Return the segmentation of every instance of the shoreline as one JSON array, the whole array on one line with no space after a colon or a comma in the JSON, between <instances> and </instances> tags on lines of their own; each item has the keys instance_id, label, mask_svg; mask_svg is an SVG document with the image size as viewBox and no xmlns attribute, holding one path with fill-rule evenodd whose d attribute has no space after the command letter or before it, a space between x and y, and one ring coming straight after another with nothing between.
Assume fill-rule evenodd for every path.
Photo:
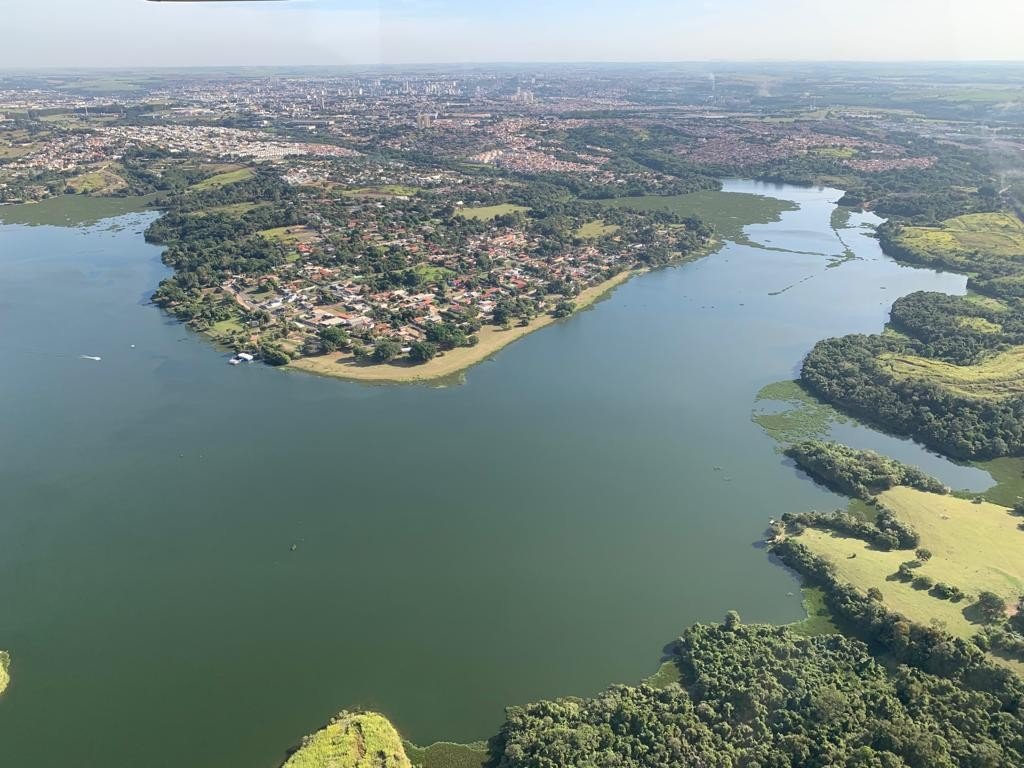
<instances>
[{"instance_id":1,"label":"shoreline","mask_svg":"<svg viewBox=\"0 0 1024 768\"><path fill-rule=\"evenodd\" d=\"M484 326L477 334L480 340L475 346L448 350L426 363L359 363L351 353L321 355L293 360L282 368L296 371L366 383L395 384L434 382L455 376L484 361L514 342L559 320L565 320L590 307L634 276L645 273L647 269L629 269L583 291L574 300L577 305L575 312L567 318L556 318L550 315L537 317L525 326L516 325L506 330L495 326Z\"/></svg>"},{"instance_id":2,"label":"shoreline","mask_svg":"<svg viewBox=\"0 0 1024 768\"><path fill-rule=\"evenodd\" d=\"M321 355L296 359L281 367L287 370L371 384L408 384L437 382L459 376L472 367L487 360L512 343L555 322L569 320L578 313L591 307L609 295L618 287L634 277L648 273L649 267L625 269L611 278L584 290L574 298L576 309L573 314L565 318L558 318L548 315L537 317L525 326L514 326L506 330L495 326L485 326L478 333L479 343L472 347L462 347L447 351L426 363L359 363L351 353ZM664 266L672 267L711 255L726 243L715 236L706 246L685 257L673 261Z\"/></svg>"}]
</instances>

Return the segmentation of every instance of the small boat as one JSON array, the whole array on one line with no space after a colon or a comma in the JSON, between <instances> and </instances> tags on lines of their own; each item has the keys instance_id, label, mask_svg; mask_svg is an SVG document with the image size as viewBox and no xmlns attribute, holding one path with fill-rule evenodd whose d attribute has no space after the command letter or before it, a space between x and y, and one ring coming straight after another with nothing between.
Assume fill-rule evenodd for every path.
<instances>
[{"instance_id":1,"label":"small boat","mask_svg":"<svg viewBox=\"0 0 1024 768\"><path fill-rule=\"evenodd\" d=\"M82 354L84 355L80 355L80 359L85 359L95 361L100 361L103 359L102 358L98 356L86 355Z\"/></svg>"},{"instance_id":2,"label":"small boat","mask_svg":"<svg viewBox=\"0 0 1024 768\"><path fill-rule=\"evenodd\" d=\"M237 358L233 357L228 361L230 365L239 365L241 361Z\"/></svg>"}]
</instances>

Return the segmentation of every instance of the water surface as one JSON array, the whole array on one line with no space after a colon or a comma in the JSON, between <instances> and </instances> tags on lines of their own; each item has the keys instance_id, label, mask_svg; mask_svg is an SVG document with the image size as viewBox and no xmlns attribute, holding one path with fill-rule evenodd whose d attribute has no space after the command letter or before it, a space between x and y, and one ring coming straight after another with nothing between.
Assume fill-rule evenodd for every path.
<instances>
[{"instance_id":1,"label":"water surface","mask_svg":"<svg viewBox=\"0 0 1024 768\"><path fill-rule=\"evenodd\" d=\"M14 656L13 684L0 703L0 735L5 765L272 768L286 749L343 707L378 707L413 741L481 738L494 733L506 705L559 695L583 695L654 672L662 646L695 620L718 620L731 608L750 621L787 622L802 617L796 582L754 546L769 519L789 510L842 506L845 501L810 483L788 464L749 415L756 393L767 383L793 377L804 354L822 336L880 331L894 298L917 289L964 292L965 278L895 265L854 221L842 237L859 258L829 267L845 249L828 223L839 192L729 182L728 190L779 196L799 204L776 223L747 227L750 245L728 244L712 257L635 278L589 311L539 331L471 370L458 387L369 386L252 366L227 366L226 356L145 301L166 270L138 233L155 214L135 214L85 229L0 226L0 436L0 644Z\"/></svg>"}]
</instances>

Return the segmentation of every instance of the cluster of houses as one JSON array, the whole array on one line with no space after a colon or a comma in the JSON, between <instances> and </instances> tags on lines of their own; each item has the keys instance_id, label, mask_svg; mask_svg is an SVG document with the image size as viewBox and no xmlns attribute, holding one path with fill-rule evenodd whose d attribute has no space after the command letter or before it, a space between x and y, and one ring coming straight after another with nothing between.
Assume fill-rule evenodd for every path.
<instances>
[{"instance_id":1,"label":"cluster of houses","mask_svg":"<svg viewBox=\"0 0 1024 768\"><path fill-rule=\"evenodd\" d=\"M274 274L257 277L234 275L221 286L225 293L233 297L248 314L263 312L288 323L296 337L316 334L328 327L342 327L352 336L368 340L388 338L407 344L425 339L428 326L455 317L472 317L483 323L493 322L495 311L502 300L527 298L540 310L549 302L548 287L552 280L582 288L607 278L609 270L636 258L633 248L607 254L595 245L572 247L554 256L542 257L530 253L531 243L524 232L499 228L471 239L465 253L429 252L436 249L420 244L427 253L421 264L444 275L442 287L435 279L415 288L395 287L377 291L356 269L311 263L300 260L277 267ZM466 270L478 253L487 255L489 268ZM414 238L405 238L402 242L408 247Z\"/></svg>"}]
</instances>

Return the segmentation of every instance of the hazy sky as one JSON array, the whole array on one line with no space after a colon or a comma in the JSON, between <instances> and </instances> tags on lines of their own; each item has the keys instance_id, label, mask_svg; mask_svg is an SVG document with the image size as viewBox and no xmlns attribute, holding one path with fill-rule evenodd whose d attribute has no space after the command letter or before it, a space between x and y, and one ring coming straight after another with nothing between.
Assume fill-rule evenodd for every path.
<instances>
[{"instance_id":1,"label":"hazy sky","mask_svg":"<svg viewBox=\"0 0 1024 768\"><path fill-rule=\"evenodd\" d=\"M378 63L516 61L643 61L799 59L883 60L1024 59L1024 0L724 0L476 0L285 0L277 2L155 3L143 0L0 0L0 67L69 66L355 64Z\"/></svg>"}]
</instances>

